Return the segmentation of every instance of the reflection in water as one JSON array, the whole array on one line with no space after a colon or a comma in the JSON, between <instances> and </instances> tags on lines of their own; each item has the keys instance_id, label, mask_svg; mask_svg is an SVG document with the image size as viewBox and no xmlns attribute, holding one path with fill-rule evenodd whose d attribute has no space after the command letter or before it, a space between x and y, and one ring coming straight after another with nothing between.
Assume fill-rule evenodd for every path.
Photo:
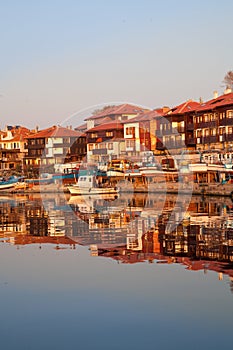
<instances>
[{"instance_id":1,"label":"reflection in water","mask_svg":"<svg viewBox=\"0 0 233 350\"><path fill-rule=\"evenodd\" d=\"M229 275L232 282L233 276L233 206L230 198L209 198L193 197L190 203L184 195L178 204L176 195L168 195L165 201L163 196L152 194L137 194L129 196L123 194L117 198L113 197L77 197L65 198L58 195L41 200L40 196L1 196L0 201L0 235L2 241L18 246L37 243L41 249L43 243L54 244L55 249L67 247L74 249L77 244L89 246L91 256L103 256L125 263L136 263L144 261L162 263L180 263L192 270L212 270L218 272L220 280L223 273ZM169 229L169 224L171 220L176 223L174 231Z\"/></svg>"}]
</instances>

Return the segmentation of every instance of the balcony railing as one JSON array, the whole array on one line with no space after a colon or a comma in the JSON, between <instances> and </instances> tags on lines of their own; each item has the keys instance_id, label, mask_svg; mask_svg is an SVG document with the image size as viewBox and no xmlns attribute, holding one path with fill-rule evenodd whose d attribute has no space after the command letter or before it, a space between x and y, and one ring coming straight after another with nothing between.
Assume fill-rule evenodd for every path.
<instances>
[{"instance_id":1,"label":"balcony railing","mask_svg":"<svg viewBox=\"0 0 233 350\"><path fill-rule=\"evenodd\" d=\"M217 136L206 136L202 138L203 140L203 142L204 144L213 143L219 142L219 137Z\"/></svg>"},{"instance_id":2,"label":"balcony railing","mask_svg":"<svg viewBox=\"0 0 233 350\"><path fill-rule=\"evenodd\" d=\"M233 125L233 118L225 118L219 121L219 126L228 126L226 125L231 126Z\"/></svg>"},{"instance_id":3,"label":"balcony railing","mask_svg":"<svg viewBox=\"0 0 233 350\"><path fill-rule=\"evenodd\" d=\"M220 136L225 136L225 140L226 142L233 141L233 134L224 134L226 135L222 135Z\"/></svg>"},{"instance_id":4,"label":"balcony railing","mask_svg":"<svg viewBox=\"0 0 233 350\"><path fill-rule=\"evenodd\" d=\"M187 147L188 146L196 145L197 141L197 139L195 138L188 138L186 142L187 143Z\"/></svg>"},{"instance_id":5,"label":"balcony railing","mask_svg":"<svg viewBox=\"0 0 233 350\"><path fill-rule=\"evenodd\" d=\"M186 126L186 130L189 131L193 131L194 129L194 124L192 123L188 123Z\"/></svg>"},{"instance_id":6,"label":"balcony railing","mask_svg":"<svg viewBox=\"0 0 233 350\"><path fill-rule=\"evenodd\" d=\"M165 148L165 147L162 142L158 141L156 145L156 149L159 150L164 150Z\"/></svg>"},{"instance_id":7,"label":"balcony railing","mask_svg":"<svg viewBox=\"0 0 233 350\"><path fill-rule=\"evenodd\" d=\"M107 153L107 149L105 148L101 149L93 149L92 151L93 155L106 155Z\"/></svg>"},{"instance_id":8,"label":"balcony railing","mask_svg":"<svg viewBox=\"0 0 233 350\"><path fill-rule=\"evenodd\" d=\"M215 121L211 121L207 122L202 122L196 123L196 127L197 129L208 128L213 128L217 126L217 122Z\"/></svg>"}]
</instances>

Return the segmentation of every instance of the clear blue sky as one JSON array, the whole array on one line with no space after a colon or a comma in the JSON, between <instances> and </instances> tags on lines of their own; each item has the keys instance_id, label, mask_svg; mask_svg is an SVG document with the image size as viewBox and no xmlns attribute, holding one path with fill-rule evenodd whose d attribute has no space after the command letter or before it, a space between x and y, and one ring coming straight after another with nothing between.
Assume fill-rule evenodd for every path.
<instances>
[{"instance_id":1,"label":"clear blue sky","mask_svg":"<svg viewBox=\"0 0 233 350\"><path fill-rule=\"evenodd\" d=\"M153 108L165 105L174 106L188 99L198 100L200 96L205 100L212 98L214 89L223 92L222 81L226 72L233 69L232 35L233 31L233 2L229 0L216 1L148 0L95 0L91 1L67 0L42 0L38 1L20 0L0 0L1 51L0 56L1 69L0 80L0 129L7 124L18 124L33 128L36 124L41 128L64 123L76 112L103 103L128 102ZM72 119L72 123L77 125L81 123L82 115L77 112L77 117Z\"/></svg>"}]
</instances>

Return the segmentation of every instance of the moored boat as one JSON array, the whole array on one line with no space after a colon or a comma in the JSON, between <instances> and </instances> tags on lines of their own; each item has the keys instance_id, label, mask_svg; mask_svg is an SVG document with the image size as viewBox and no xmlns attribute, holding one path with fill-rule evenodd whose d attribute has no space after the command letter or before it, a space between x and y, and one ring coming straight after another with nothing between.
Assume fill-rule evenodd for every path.
<instances>
[{"instance_id":1,"label":"moored boat","mask_svg":"<svg viewBox=\"0 0 233 350\"><path fill-rule=\"evenodd\" d=\"M23 177L11 176L7 178L1 178L0 181L0 191L10 191L14 190L16 186L22 184Z\"/></svg>"},{"instance_id":2,"label":"moored boat","mask_svg":"<svg viewBox=\"0 0 233 350\"><path fill-rule=\"evenodd\" d=\"M108 182L106 181L102 181L102 179L97 179L99 178L95 175L91 174L87 174L79 176L78 181L77 183L67 187L71 195L89 195L110 194L117 194L119 191L117 187L113 186Z\"/></svg>"}]
</instances>

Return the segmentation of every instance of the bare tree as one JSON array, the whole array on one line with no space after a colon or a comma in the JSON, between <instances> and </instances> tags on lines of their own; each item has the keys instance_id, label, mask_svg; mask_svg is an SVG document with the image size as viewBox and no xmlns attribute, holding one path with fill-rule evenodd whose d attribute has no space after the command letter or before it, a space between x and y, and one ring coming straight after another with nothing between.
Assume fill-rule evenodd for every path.
<instances>
[{"instance_id":1,"label":"bare tree","mask_svg":"<svg viewBox=\"0 0 233 350\"><path fill-rule=\"evenodd\" d=\"M112 107L115 107L115 105L107 105L102 108L98 109L97 109L92 112L92 115L95 115L103 112L108 109Z\"/></svg>"},{"instance_id":2,"label":"bare tree","mask_svg":"<svg viewBox=\"0 0 233 350\"><path fill-rule=\"evenodd\" d=\"M226 87L226 88L230 88L233 89L233 71L231 70L232 71L228 71L224 78L223 82Z\"/></svg>"}]
</instances>

